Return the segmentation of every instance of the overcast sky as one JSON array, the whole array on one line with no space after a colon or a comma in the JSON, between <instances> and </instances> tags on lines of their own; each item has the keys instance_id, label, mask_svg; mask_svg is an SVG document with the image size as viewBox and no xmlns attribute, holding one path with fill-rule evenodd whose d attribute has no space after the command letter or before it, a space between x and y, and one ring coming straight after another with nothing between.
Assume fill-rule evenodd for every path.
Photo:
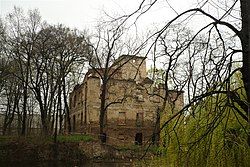
<instances>
[{"instance_id":1,"label":"overcast sky","mask_svg":"<svg viewBox=\"0 0 250 167\"><path fill-rule=\"evenodd\" d=\"M122 14L128 13L134 11L138 6L141 0L0 0L0 14L2 18L8 13L12 11L14 6L21 7L26 11L30 9L38 8L43 19L50 23L54 24L61 23L65 25L73 28L84 29L86 28L91 29L92 26L96 25L97 20L101 18L104 14L104 11L111 15ZM155 23L163 22L167 21L177 15L169 6L166 2L166 0L161 0L162 2L155 6L148 15L141 20L142 26L147 26L151 25ZM198 0L168 0L169 4L178 12L180 12L195 6Z\"/></svg>"}]
</instances>

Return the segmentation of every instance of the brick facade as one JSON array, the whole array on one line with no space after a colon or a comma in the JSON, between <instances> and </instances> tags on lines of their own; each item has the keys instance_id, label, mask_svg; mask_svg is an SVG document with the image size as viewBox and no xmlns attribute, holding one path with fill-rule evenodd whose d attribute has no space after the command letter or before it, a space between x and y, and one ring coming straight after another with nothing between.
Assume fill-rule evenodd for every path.
<instances>
[{"instance_id":1,"label":"brick facade","mask_svg":"<svg viewBox=\"0 0 250 167\"><path fill-rule=\"evenodd\" d=\"M108 106L104 130L106 137L106 142L113 145L122 145L141 144L152 140L152 136L159 125L157 118L157 112L162 105L162 101L158 96L148 95L156 90L159 94L163 94L163 89L152 87L153 81L147 78L146 67L146 62L143 57L131 56L121 56L113 67L115 69L122 64L121 68L119 68L113 78L108 81L107 104L111 102L119 102ZM80 85L76 85L74 89L70 94L70 114L71 124L73 132L91 134L97 136L99 135L99 123L100 101L101 80L95 70L89 70L85 76L83 83ZM183 95L181 95L177 101L177 105L182 106L183 104ZM177 94L176 91L170 91L171 95Z\"/></svg>"}]
</instances>

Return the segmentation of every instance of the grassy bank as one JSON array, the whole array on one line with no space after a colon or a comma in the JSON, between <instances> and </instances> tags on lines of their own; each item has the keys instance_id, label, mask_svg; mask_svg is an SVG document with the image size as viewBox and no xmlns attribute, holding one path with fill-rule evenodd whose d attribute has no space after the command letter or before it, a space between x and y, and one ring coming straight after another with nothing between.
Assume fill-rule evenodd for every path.
<instances>
[{"instance_id":1,"label":"grassy bank","mask_svg":"<svg viewBox=\"0 0 250 167\"><path fill-rule=\"evenodd\" d=\"M146 150L148 151L145 157L147 159L151 159L157 155L157 149L153 147L147 150L147 148L136 145L132 145L128 147L116 147L108 145L102 144L98 141L97 141L92 137L88 135L59 135L57 137L57 141L55 144L53 136L49 137L18 137L4 136L0 136L0 161L6 161L10 162L15 161L52 161L56 160L63 161L80 161L89 159L94 160L129 160L141 158L145 154Z\"/></svg>"},{"instance_id":2,"label":"grassy bank","mask_svg":"<svg viewBox=\"0 0 250 167\"><path fill-rule=\"evenodd\" d=\"M88 142L93 140L92 136L84 135L67 135L63 136L59 135L57 139L57 143L53 143L53 137L38 137L30 136L24 137L4 136L0 136L0 161L50 161L56 160L65 161L63 160L77 161L86 159L84 150L79 148L79 142Z\"/></svg>"}]
</instances>

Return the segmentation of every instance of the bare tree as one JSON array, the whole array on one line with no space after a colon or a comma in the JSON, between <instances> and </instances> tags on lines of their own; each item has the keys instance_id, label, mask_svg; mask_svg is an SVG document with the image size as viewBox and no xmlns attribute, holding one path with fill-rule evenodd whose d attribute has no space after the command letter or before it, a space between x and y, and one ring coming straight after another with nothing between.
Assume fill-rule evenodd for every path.
<instances>
[{"instance_id":1,"label":"bare tree","mask_svg":"<svg viewBox=\"0 0 250 167\"><path fill-rule=\"evenodd\" d=\"M13 128L12 123L18 124L20 122L18 121L12 121L18 117L19 119L20 117L20 115L18 115L21 101L20 102L21 99L22 85L20 81L16 78L11 75L11 71L13 71L19 70L14 68L15 63L8 62L8 65L2 66L6 69L3 70L8 73L8 75L2 78L6 79L5 80L3 84L3 88L1 92L1 99L3 103L1 105L4 109L5 107L4 118L3 127L2 132L4 136L7 132L7 129L9 134L12 134L12 130L16 130L16 129ZM19 127L17 130L19 133Z\"/></svg>"},{"instance_id":2,"label":"bare tree","mask_svg":"<svg viewBox=\"0 0 250 167\"><path fill-rule=\"evenodd\" d=\"M31 89L33 90L37 100L38 100L41 113L41 118L44 128L44 132L48 134L49 126L57 132L58 118L59 116L59 132L62 133L63 117L66 114L68 129L70 131L69 113L67 98L67 89L66 81L71 79L67 76L71 73L74 73L78 71L79 66L76 68L73 67L77 65L84 65L86 59L85 57L87 48L85 35L81 34L77 31L58 25L60 26L52 26L44 27L38 34L36 46L36 53L34 57L32 57L32 64L33 66L30 72L32 77L31 82Z\"/></svg>"},{"instance_id":3,"label":"bare tree","mask_svg":"<svg viewBox=\"0 0 250 167\"><path fill-rule=\"evenodd\" d=\"M72 79L70 75L74 74L75 75L80 76L81 67L85 65L84 64L88 50L86 34L82 32L65 27L61 25L55 26L51 26L42 21L38 11L37 10L29 11L26 16L21 9L15 7L13 13L9 14L1 25L1 48L1 56L6 59L8 56L8 61L6 65L11 66L10 62L14 63L16 67L15 70L10 70L1 69L1 75L6 75L6 79L10 79L13 78L21 83L20 89L23 91L19 94L16 91L16 95L21 95L22 96L20 100L23 104L17 108L22 107L22 111L20 113L22 117L22 135L26 135L27 119L28 113L34 114L31 104L35 104L33 98L37 101L35 102L40 111L37 111L41 117L42 128L43 134L48 135L52 133L54 129L56 135L58 131L57 127L59 124L59 132L63 133L63 122L65 114L67 119L68 129L70 131L68 99L68 93L71 88ZM0 62L4 65L4 61ZM4 88L8 89L11 87L6 87Z\"/></svg>"},{"instance_id":4,"label":"bare tree","mask_svg":"<svg viewBox=\"0 0 250 167\"><path fill-rule=\"evenodd\" d=\"M30 72L29 72L31 56L34 54L34 43L36 39L36 32L38 31L40 22L40 16L36 10L29 12L27 18L23 13L23 11L19 8L15 7L13 13L8 14L6 24L8 28L7 30L9 35L6 42L8 46L6 47L9 52L5 52L14 59L17 64L20 71L20 76L16 76L22 83L23 90L22 94L23 96L22 123L22 127L21 134L24 135L26 134L27 112L28 95L29 79Z\"/></svg>"},{"instance_id":5,"label":"bare tree","mask_svg":"<svg viewBox=\"0 0 250 167\"><path fill-rule=\"evenodd\" d=\"M97 33L93 36L92 41L93 44L90 43L91 49L91 54L89 57L89 65L98 76L100 79L101 84L100 97L100 109L99 116L100 136L102 142L102 136L104 132L105 123L105 119L107 114L108 108L109 107L114 104L121 103L126 99L125 91L122 97L110 100L108 100L108 93L111 92L112 86L112 79L116 78L118 74L120 69L127 63L134 58L134 56L145 46L138 47L136 51L132 49L137 47L136 43L126 40L128 29L126 29L124 23L116 22L104 22L97 26ZM137 77L135 73L134 79Z\"/></svg>"},{"instance_id":6,"label":"bare tree","mask_svg":"<svg viewBox=\"0 0 250 167\"><path fill-rule=\"evenodd\" d=\"M184 108L170 117L163 125L163 128L165 126L173 119L183 112L204 99L219 94L226 95L233 107L242 119L249 123L250 100L249 75L249 24L250 20L249 15L249 1L245 0L234 0L236 1L231 1L225 4L221 2L214 3L214 10L206 11L205 7L212 4L207 1L199 3L197 8L187 10L179 14L167 23L150 37L152 39L154 36L154 41L150 48L155 49L155 44L162 40L162 35L170 29L172 24L179 23L185 24L189 21L200 14L208 18L209 22L202 27L196 32L194 33L184 49L184 50L188 50L199 36L206 33L202 41L204 49L198 61L194 62L196 57L191 58L189 62L190 66L187 70L189 78L186 82L182 83L182 86L187 83L186 89L188 92L188 103ZM142 1L139 7L134 13L119 18L125 21L134 18L130 16L138 15L135 22L153 7L159 0L152 1ZM239 95L236 90L241 89L240 87L232 89L231 81L230 79L237 71L241 72L245 90L247 95ZM212 13L208 12L220 11L217 17ZM195 75L195 68L201 71L199 75ZM240 64L240 69L235 65L238 63ZM250 146L250 137L248 137L248 143ZM224 27L228 31L222 31ZM238 17L237 12L241 15Z\"/></svg>"}]
</instances>

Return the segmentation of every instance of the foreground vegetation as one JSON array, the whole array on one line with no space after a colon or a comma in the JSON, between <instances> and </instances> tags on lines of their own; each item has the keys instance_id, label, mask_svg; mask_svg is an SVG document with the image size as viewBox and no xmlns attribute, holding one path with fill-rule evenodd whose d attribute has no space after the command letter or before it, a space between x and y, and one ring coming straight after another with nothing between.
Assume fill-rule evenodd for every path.
<instances>
[{"instance_id":1,"label":"foreground vegetation","mask_svg":"<svg viewBox=\"0 0 250 167\"><path fill-rule=\"evenodd\" d=\"M134 23L154 6L158 0L152 1L142 1L138 9L130 15L126 15L106 23L107 28L103 23L96 35L96 45L92 44L84 33L60 25L56 26L43 23L38 11L34 10L25 15L22 10L17 8L4 19L0 19L0 87L2 115L4 117L2 133L7 134L12 125L16 126L18 135L24 138L1 137L1 158L6 157L6 160L28 158L32 157L35 161L51 158L63 159L67 157L78 158L85 156L78 148L78 141L92 141L90 137L72 136L58 136L53 142L53 137L49 137L53 132L61 134L65 130L63 124L65 120L69 131L71 127L69 115L68 93L78 81L76 78L80 78L81 70L79 70L81 65L88 64L97 69L104 69L104 75L99 72L103 85L101 96L100 117L100 129L102 129L105 114L107 110L107 86L110 78L109 73L112 69L109 65L119 57L116 53L128 53L139 54L141 48L149 48L145 53L152 53L153 65L163 64L161 72L161 78L154 78L158 75L153 74L152 79L164 85L164 103L160 109L159 115L165 112L170 113L161 123L160 147L156 151L163 157L149 162L159 164L166 164L170 166L189 166L193 167L204 166L249 166L250 126L250 94L249 27L250 23L249 4L248 0L219 1L213 5L209 5L207 0L202 4L198 4L198 8L188 10L179 14L158 30L153 32L142 44L136 44L136 49L129 48L124 52L124 40L125 22L139 14ZM42 127L44 140L29 139L25 137L32 126L31 121L36 116L40 117L41 122L38 127ZM174 98L170 96L168 91L173 88L179 92L186 91L187 97L184 108L174 111ZM197 13L211 20L201 27L197 32L190 31L186 26ZM218 16L214 16L210 11L218 11ZM152 67L153 73L157 72L156 67ZM191 19L180 20L183 16ZM154 41L148 46L149 41Z\"/></svg>"},{"instance_id":2,"label":"foreground vegetation","mask_svg":"<svg viewBox=\"0 0 250 167\"><path fill-rule=\"evenodd\" d=\"M66 160L79 162L88 160L107 161L126 161L130 162L133 158L133 160L140 158L146 152L146 148L141 146L136 145L132 145L129 147L116 147L103 144L98 141L91 136L87 135L77 135L58 135L56 144L53 137L40 137L34 136L24 137L2 136L0 138L0 153L1 157L0 161L6 161L10 162L21 161L31 161L29 162L38 161L62 161ZM146 158L153 158L156 154L156 148L148 150ZM35 156L31 155L35 154Z\"/></svg>"},{"instance_id":3,"label":"foreground vegetation","mask_svg":"<svg viewBox=\"0 0 250 167\"><path fill-rule=\"evenodd\" d=\"M55 139L51 136L52 137L30 136L23 137L21 136L0 136L0 142L1 144L10 142L15 141L26 140L24 141L37 143L46 142L53 142L54 140ZM70 135L58 135L57 138L57 142L86 142L93 141L94 139L92 136L88 135L77 134L74 134Z\"/></svg>"},{"instance_id":4,"label":"foreground vegetation","mask_svg":"<svg viewBox=\"0 0 250 167\"><path fill-rule=\"evenodd\" d=\"M20 161L21 162L25 161L29 162L52 161L82 161L87 159L84 150L79 149L78 142L82 141L87 142L85 141L90 141L93 139L89 136L84 136L75 135L71 136L62 136L58 137L58 142L54 143L52 138L44 137L23 137L1 136L0 139L1 140L0 147L0 162L16 162Z\"/></svg>"}]
</instances>

